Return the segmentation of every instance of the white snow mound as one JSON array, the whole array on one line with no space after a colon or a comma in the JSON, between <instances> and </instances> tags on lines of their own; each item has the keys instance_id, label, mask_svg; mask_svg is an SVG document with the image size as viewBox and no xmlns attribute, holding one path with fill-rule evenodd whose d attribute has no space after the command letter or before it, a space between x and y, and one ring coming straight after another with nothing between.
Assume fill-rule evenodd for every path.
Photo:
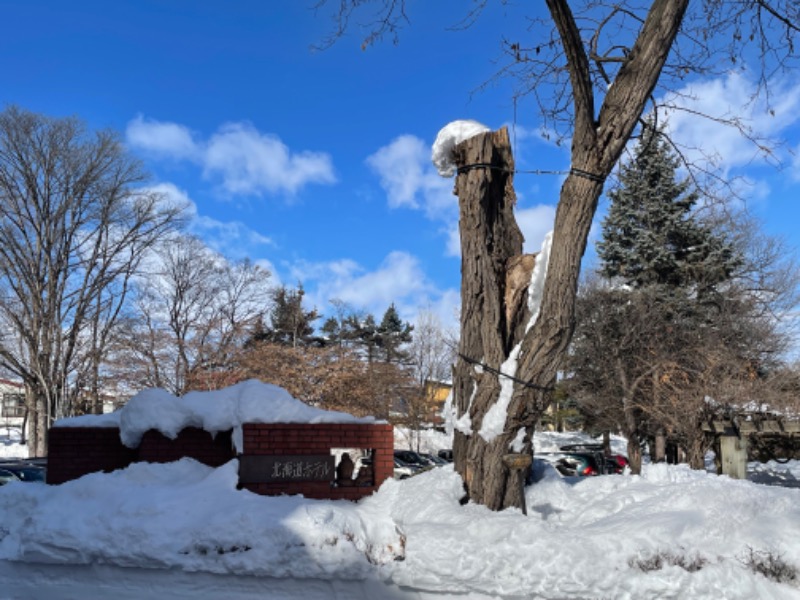
<instances>
[{"instance_id":1,"label":"white snow mound","mask_svg":"<svg viewBox=\"0 0 800 600\"><path fill-rule=\"evenodd\" d=\"M477 135L491 131L488 127L474 120L458 120L450 123L440 130L433 145L432 154L432 161L438 172L442 177L449 178L456 174L456 166L453 159L453 150L456 145Z\"/></svg>"},{"instance_id":2,"label":"white snow mound","mask_svg":"<svg viewBox=\"0 0 800 600\"><path fill-rule=\"evenodd\" d=\"M373 417L358 418L342 412L324 410L310 406L294 398L284 388L254 380L248 380L221 390L188 392L185 396L177 397L162 389L146 389L130 399L119 411L100 416L89 415L59 420L54 425L60 427L119 427L121 440L128 447L137 447L144 433L151 429L155 429L173 440L185 427L196 427L214 433L234 429L233 439L236 449L242 451L242 423L376 423Z\"/></svg>"}]
</instances>

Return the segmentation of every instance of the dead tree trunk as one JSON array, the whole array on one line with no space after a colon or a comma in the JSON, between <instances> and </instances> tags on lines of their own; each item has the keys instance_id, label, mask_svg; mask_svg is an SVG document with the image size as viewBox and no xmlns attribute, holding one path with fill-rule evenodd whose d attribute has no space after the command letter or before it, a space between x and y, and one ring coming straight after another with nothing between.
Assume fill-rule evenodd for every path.
<instances>
[{"instance_id":1,"label":"dead tree trunk","mask_svg":"<svg viewBox=\"0 0 800 600\"><path fill-rule=\"evenodd\" d=\"M454 370L454 403L457 421L454 443L455 464L464 481L471 499L495 509L519 504L518 481L502 462L502 456L510 452L509 444L518 431L507 428L489 441L480 433L486 412L494 405L501 392L500 370L517 342L516 327L525 312L524 294L514 292L507 283L510 262L518 263L522 271L526 270L521 260L523 239L512 212L516 199L513 187L514 164L507 129L484 134L466 141L456 148L456 163L459 168L455 191L459 198L462 265L461 308L461 333L457 361ZM523 272L521 279L525 285L531 276ZM526 450L531 449L529 435Z\"/></svg>"},{"instance_id":2,"label":"dead tree trunk","mask_svg":"<svg viewBox=\"0 0 800 600\"><path fill-rule=\"evenodd\" d=\"M519 492L501 457L511 449L530 453L533 428L547 403L547 389L552 386L574 328L574 307L581 261L603 183L615 165L657 81L688 5L688 0L655 0L634 44L597 113L595 107L589 60L567 0L546 0L560 36L571 81L575 124L571 152L571 171L561 189L543 293L536 321L531 323L527 303L516 303L521 296L508 286L515 270L523 269L533 261L522 260L522 236L514 219L513 162L506 131L481 134L455 147L455 158L459 171L455 188L460 200L460 225L462 256L462 307L459 355L454 372L454 406L456 422L454 445L455 468L462 476L470 499L495 510L519 505Z\"/></svg>"}]
</instances>

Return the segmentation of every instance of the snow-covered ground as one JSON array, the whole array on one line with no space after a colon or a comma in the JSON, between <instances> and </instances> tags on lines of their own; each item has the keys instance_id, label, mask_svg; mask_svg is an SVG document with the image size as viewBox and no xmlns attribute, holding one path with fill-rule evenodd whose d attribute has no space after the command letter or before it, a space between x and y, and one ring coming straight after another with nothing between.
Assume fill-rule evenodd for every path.
<instances>
[{"instance_id":1,"label":"snow-covered ground","mask_svg":"<svg viewBox=\"0 0 800 600\"><path fill-rule=\"evenodd\" d=\"M375 494L358 502L309 500L299 496L265 497L237 489L238 460L214 469L188 459L168 464L140 463L108 474L98 473L56 486L17 482L0 487L0 599L190 598L371 599L673 598L779 599L800 598L800 584L787 576L800 570L800 489L796 488L800 462L751 466L753 479L780 485L738 481L682 466L645 465L642 476L614 475L569 480L544 466L538 482L526 489L527 516L515 509L496 513L476 504L461 505L462 482L451 466L434 469L404 481L387 480ZM275 388L249 381L223 392L176 399L150 391L111 418L130 441L155 424L171 435L189 422L218 430L252 419L348 420L349 416L305 409ZM395 446L433 452L451 445L445 433L395 431ZM536 452L551 452L566 444L588 441L586 434L536 433ZM24 447L9 438L0 448L25 457ZM759 564L785 576L771 579L755 571ZM613 438L613 450L624 453L625 440Z\"/></svg>"},{"instance_id":2,"label":"snow-covered ground","mask_svg":"<svg viewBox=\"0 0 800 600\"><path fill-rule=\"evenodd\" d=\"M440 598L799 598L798 583L778 583L753 572L747 565L751 557L778 557L790 567L800 568L800 490L737 481L680 466L647 465L642 476L601 476L570 483L551 472L527 490L528 517L514 509L495 514L478 505L460 505L461 481L449 466L403 481L387 481L377 494L360 502L307 500L301 497L262 497L236 488L237 461L214 470L186 458L174 464L138 464L110 474L95 474L58 486L16 482L0 488L0 598L149 598L155 594L175 598ZM564 434L540 434L540 447L577 441ZM430 436L428 449L435 450L435 435ZM798 465L778 466L788 473ZM659 561L660 569L645 570Z\"/></svg>"},{"instance_id":3,"label":"snow-covered ground","mask_svg":"<svg viewBox=\"0 0 800 600\"><path fill-rule=\"evenodd\" d=\"M20 443L21 437L21 432L19 428L3 425L0 429L0 459L11 458L28 458L29 455L27 446Z\"/></svg>"}]
</instances>

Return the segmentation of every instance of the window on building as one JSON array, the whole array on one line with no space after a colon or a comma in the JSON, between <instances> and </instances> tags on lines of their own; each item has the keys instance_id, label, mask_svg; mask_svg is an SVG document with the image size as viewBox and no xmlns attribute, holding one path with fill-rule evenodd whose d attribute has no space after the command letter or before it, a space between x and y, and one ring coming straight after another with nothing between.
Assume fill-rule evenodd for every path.
<instances>
[{"instance_id":1,"label":"window on building","mask_svg":"<svg viewBox=\"0 0 800 600\"><path fill-rule=\"evenodd\" d=\"M2 397L1 416L5 418L22 418L25 414L25 398L23 393L3 393Z\"/></svg>"}]
</instances>

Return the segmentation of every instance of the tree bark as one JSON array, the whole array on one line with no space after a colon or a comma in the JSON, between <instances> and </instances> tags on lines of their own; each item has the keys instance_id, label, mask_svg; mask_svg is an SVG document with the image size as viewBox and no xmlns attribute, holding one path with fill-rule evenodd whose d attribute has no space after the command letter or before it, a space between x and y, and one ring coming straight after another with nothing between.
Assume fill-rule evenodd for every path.
<instances>
[{"instance_id":1,"label":"tree bark","mask_svg":"<svg viewBox=\"0 0 800 600\"><path fill-rule=\"evenodd\" d=\"M658 463L666 461L666 434L663 428L659 428L655 437L655 444L653 462Z\"/></svg>"},{"instance_id":2,"label":"tree bark","mask_svg":"<svg viewBox=\"0 0 800 600\"><path fill-rule=\"evenodd\" d=\"M642 453L640 441L637 434L629 435L627 444L629 467L632 474L637 475L641 474L642 458Z\"/></svg>"},{"instance_id":3,"label":"tree bark","mask_svg":"<svg viewBox=\"0 0 800 600\"><path fill-rule=\"evenodd\" d=\"M496 510L519 505L519 493L501 459L515 440L517 450L530 453L533 430L548 401L547 389L551 388L574 329L574 310L581 261L603 184L622 152L656 84L688 6L688 0L655 0L630 52L596 116L588 57L567 0L547 0L547 5L560 36L572 86L575 125L571 153L571 170L561 189L539 317L529 328L525 304L516 310L505 305L506 273L510 259L522 255L522 236L513 216L513 160L505 130L479 135L459 145L454 153L459 171L455 188L460 200L460 225L462 252L462 306L459 357L454 370L454 407L457 426L454 441L455 468L462 475L469 498ZM502 381L511 392L501 433L486 433L484 419L501 397Z\"/></svg>"},{"instance_id":4,"label":"tree bark","mask_svg":"<svg viewBox=\"0 0 800 600\"><path fill-rule=\"evenodd\" d=\"M488 440L480 433L486 413L494 404L500 394L501 382L497 375L517 341L518 329L509 327L509 322L518 321L518 310L509 312L506 305L506 285L507 265L511 259L522 255L523 237L514 219L513 210L516 199L513 187L514 164L506 128L477 136L456 147L456 162L460 170L456 183L456 193L459 197L462 264L461 308L461 333L454 375L454 405L459 425L454 432L454 457L456 470L461 474L470 498L495 510L520 504L517 480L502 462L502 455L509 453L509 444L518 431L507 428L501 435ZM530 434L525 447L530 452ZM519 309L525 312L525 302Z\"/></svg>"}]
</instances>

